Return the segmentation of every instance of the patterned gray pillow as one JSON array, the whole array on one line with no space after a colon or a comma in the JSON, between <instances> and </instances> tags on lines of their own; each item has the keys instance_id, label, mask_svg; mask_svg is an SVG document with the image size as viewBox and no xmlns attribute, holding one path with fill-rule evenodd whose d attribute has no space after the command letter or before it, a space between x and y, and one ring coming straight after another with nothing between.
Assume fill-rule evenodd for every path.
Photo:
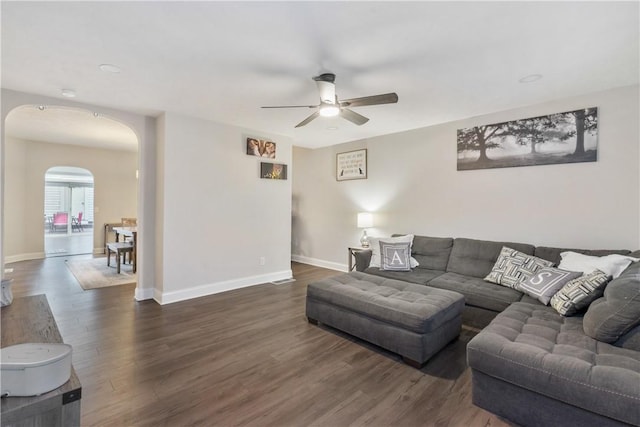
<instances>
[{"instance_id":1,"label":"patterned gray pillow","mask_svg":"<svg viewBox=\"0 0 640 427\"><path fill-rule=\"evenodd\" d=\"M528 279L517 284L516 289L538 299L543 304L548 305L553 295L564 286L568 282L581 276L583 273L563 270L551 267L544 267L539 269L536 273Z\"/></svg>"},{"instance_id":2,"label":"patterned gray pillow","mask_svg":"<svg viewBox=\"0 0 640 427\"><path fill-rule=\"evenodd\" d=\"M388 243L380 240L381 264L381 270L396 271L410 271L411 269L410 261L411 255L411 242L399 243Z\"/></svg>"},{"instance_id":3,"label":"patterned gray pillow","mask_svg":"<svg viewBox=\"0 0 640 427\"><path fill-rule=\"evenodd\" d=\"M491 272L484 279L484 280L515 289L520 282L528 279L542 267L550 267L554 264L549 261L529 255L523 253L505 246L503 247Z\"/></svg>"},{"instance_id":4,"label":"patterned gray pillow","mask_svg":"<svg viewBox=\"0 0 640 427\"><path fill-rule=\"evenodd\" d=\"M555 294L551 299L551 306L563 316L570 316L589 306L590 303L601 297L607 284L612 278L598 269L592 273L586 274L565 284L562 289Z\"/></svg>"}]
</instances>

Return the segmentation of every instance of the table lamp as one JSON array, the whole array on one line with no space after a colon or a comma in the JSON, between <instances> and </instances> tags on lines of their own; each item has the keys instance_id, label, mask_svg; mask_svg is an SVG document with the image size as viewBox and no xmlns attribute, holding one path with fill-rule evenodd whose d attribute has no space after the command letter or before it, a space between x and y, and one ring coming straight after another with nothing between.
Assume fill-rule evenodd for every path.
<instances>
[{"instance_id":1,"label":"table lamp","mask_svg":"<svg viewBox=\"0 0 640 427\"><path fill-rule=\"evenodd\" d=\"M369 242L366 229L373 226L373 217L372 213L365 212L357 214L357 228L364 228L360 241L362 247L367 248L369 247Z\"/></svg>"}]
</instances>

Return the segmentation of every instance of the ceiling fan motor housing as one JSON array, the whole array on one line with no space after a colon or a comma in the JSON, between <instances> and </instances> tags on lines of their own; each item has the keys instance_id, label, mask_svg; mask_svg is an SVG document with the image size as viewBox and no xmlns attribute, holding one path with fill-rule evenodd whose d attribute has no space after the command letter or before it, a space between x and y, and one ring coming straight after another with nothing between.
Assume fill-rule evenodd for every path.
<instances>
[{"instance_id":1,"label":"ceiling fan motor housing","mask_svg":"<svg viewBox=\"0 0 640 427\"><path fill-rule=\"evenodd\" d=\"M331 73L325 73L313 78L317 85L320 97L321 103L324 104L332 104L332 105L337 103L335 91L335 75Z\"/></svg>"},{"instance_id":2,"label":"ceiling fan motor housing","mask_svg":"<svg viewBox=\"0 0 640 427\"><path fill-rule=\"evenodd\" d=\"M319 81L333 83L335 82L335 74L331 73L324 73L320 75L312 78L314 81L319 82Z\"/></svg>"}]
</instances>

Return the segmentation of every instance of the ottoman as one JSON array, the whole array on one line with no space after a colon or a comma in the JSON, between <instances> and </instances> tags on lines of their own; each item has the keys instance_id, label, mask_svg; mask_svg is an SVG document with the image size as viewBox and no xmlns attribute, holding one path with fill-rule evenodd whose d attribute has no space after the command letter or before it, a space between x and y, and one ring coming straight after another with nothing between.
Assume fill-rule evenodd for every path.
<instances>
[{"instance_id":1,"label":"ottoman","mask_svg":"<svg viewBox=\"0 0 640 427\"><path fill-rule=\"evenodd\" d=\"M460 334L462 322L461 314L464 306L464 296L455 292L380 277L359 272L345 274L308 284L306 303L306 314L310 323L322 323L350 334L401 355L406 364L419 368L432 356Z\"/></svg>"}]
</instances>

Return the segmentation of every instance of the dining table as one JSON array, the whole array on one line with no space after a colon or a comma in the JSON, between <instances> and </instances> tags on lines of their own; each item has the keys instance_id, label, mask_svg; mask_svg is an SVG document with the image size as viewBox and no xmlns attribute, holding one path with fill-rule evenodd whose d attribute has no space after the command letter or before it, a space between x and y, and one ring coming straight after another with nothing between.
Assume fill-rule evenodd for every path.
<instances>
[{"instance_id":1,"label":"dining table","mask_svg":"<svg viewBox=\"0 0 640 427\"><path fill-rule=\"evenodd\" d=\"M115 232L115 241L119 242L120 235L130 237L132 238L133 248L132 255L133 273L136 273L137 269L137 226L130 226L126 227L113 227L113 231Z\"/></svg>"}]
</instances>

